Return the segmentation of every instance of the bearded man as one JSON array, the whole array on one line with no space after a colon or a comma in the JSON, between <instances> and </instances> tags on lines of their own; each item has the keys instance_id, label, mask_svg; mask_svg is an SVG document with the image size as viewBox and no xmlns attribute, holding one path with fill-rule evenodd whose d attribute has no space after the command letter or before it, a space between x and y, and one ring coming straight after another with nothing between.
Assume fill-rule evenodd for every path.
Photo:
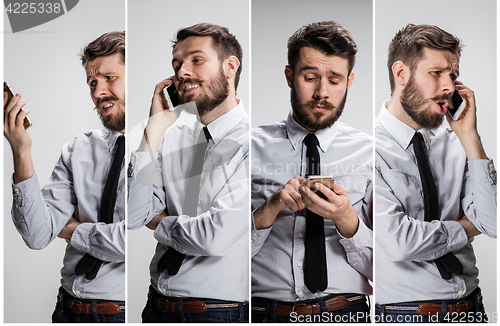
<instances>
[{"instance_id":1,"label":"bearded man","mask_svg":"<svg viewBox=\"0 0 500 326\"><path fill-rule=\"evenodd\" d=\"M87 45L80 54L92 100L105 128L101 130L92 130L82 133L63 146L60 158L44 187L40 189L31 154L31 137L24 127L23 122L29 111L23 109L25 103L17 93L9 103L4 91L4 135L11 145L14 159L12 220L29 248L38 250L44 248L58 237L67 240L67 245L61 272L61 285L55 310L52 316L52 322L125 322L125 166L124 162L125 146L124 134L125 130L125 32L110 32L103 35Z\"/></svg>"},{"instance_id":2,"label":"bearded man","mask_svg":"<svg viewBox=\"0 0 500 326\"><path fill-rule=\"evenodd\" d=\"M474 92L457 79L459 75L459 61L462 45L458 38L435 26L409 24L397 33L389 46L388 65L392 94L390 101L385 102L377 119L375 132L376 140L376 252L376 312L378 320L384 322L430 322L459 320L470 322L486 322L472 243L474 237L482 233L496 238L496 172L493 162L486 156L476 126L476 109ZM455 120L447 113L453 106L451 99L455 90L468 102L461 115ZM439 128L445 116L451 128Z\"/></svg>"},{"instance_id":3,"label":"bearded man","mask_svg":"<svg viewBox=\"0 0 500 326\"><path fill-rule=\"evenodd\" d=\"M275 124L262 126L252 131L252 208L253 212L251 244L252 252L252 322L337 321L365 322L370 320L366 296L373 292L368 280L372 278L372 233L371 224L373 143L369 136L338 121L345 104L348 90L354 79L353 69L357 47L348 30L333 21L308 24L300 28L288 39L288 64L285 68L285 76L291 91L291 111L286 120ZM306 184L306 177L312 175L329 175L335 177L332 189L321 183Z\"/></svg>"},{"instance_id":4,"label":"bearded man","mask_svg":"<svg viewBox=\"0 0 500 326\"><path fill-rule=\"evenodd\" d=\"M159 83L155 89L149 119L143 140L137 152L132 154L129 172L129 185L128 228L135 229L145 225L154 231L154 236L158 241L157 249L150 266L151 284L147 303L142 314L143 322L248 322L248 270L249 253L248 234L249 230L248 167L249 132L248 117L241 101L235 97L241 70L242 50L238 41L225 27L203 23L179 30L174 41L172 65L175 75ZM181 105L174 111L168 111L162 90L173 83L176 87ZM194 124L171 126L183 108L198 116Z\"/></svg>"}]
</instances>

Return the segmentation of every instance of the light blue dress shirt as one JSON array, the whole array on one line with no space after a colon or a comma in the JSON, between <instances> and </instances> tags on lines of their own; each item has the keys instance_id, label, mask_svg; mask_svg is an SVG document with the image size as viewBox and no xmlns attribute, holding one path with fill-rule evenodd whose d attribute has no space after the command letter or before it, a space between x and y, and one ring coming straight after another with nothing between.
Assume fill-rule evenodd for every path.
<instances>
[{"instance_id":1,"label":"light blue dress shirt","mask_svg":"<svg viewBox=\"0 0 500 326\"><path fill-rule=\"evenodd\" d=\"M328 281L328 289L313 294L307 288L304 282L303 261L304 262L306 226L305 209L294 213L290 208L281 211L270 228L257 231L252 222L252 296L290 302L323 297L329 294L354 293L371 294L372 290L368 280L372 278L372 249L373 239L371 218L373 161L373 144L371 137L338 121L332 127L316 132L320 147L321 175L334 175L335 182L348 189L350 202L358 214L360 224L356 233L352 238L344 238L337 230L333 221L324 219ZM254 211L262 205L264 201L295 176L305 176L307 168L306 157L306 146L302 143L308 131L296 122L290 112L287 120L271 125L260 126L252 131L252 210Z\"/></svg>"},{"instance_id":2,"label":"light blue dress shirt","mask_svg":"<svg viewBox=\"0 0 500 326\"><path fill-rule=\"evenodd\" d=\"M462 226L457 221L463 212L479 231L490 237L496 237L496 171L491 160L468 160L458 138L450 128L420 129L426 144L426 152L436 185L440 210L440 220L429 222L424 221L424 205L422 187L416 159L411 141L415 131L388 112L384 105L375 123L376 151L375 165L376 169L375 195L376 265L376 303L381 304L414 301L457 299L469 295L478 285L478 270L475 265L475 258L472 243L473 239L468 239ZM444 255L451 250L462 264L464 270L462 276L455 275L449 280L443 280L433 260Z\"/></svg>"},{"instance_id":3,"label":"light blue dress shirt","mask_svg":"<svg viewBox=\"0 0 500 326\"><path fill-rule=\"evenodd\" d=\"M152 286L161 294L172 297L197 297L242 302L248 300L249 294L248 278L249 270L249 246L248 242L250 218L249 203L249 132L248 117L241 102L234 109L207 125L212 138L209 142L205 156L200 185L199 200L192 199L192 204L197 206L197 216L185 216L182 211L185 198L187 180L193 164L196 143L203 125L198 119L193 125L175 126L166 130L158 153L144 152L132 152L129 171L128 228L136 229L148 223L155 216L166 210L168 216L162 219L154 232L154 236L158 243L150 268ZM168 246L187 255L176 275L169 276L166 271L158 274L157 267L158 261L166 251Z\"/></svg>"},{"instance_id":4,"label":"light blue dress shirt","mask_svg":"<svg viewBox=\"0 0 500 326\"><path fill-rule=\"evenodd\" d=\"M42 249L55 239L72 215L82 223L75 230L66 248L63 268L61 269L62 285L67 292L78 298L125 301L125 168L123 163L120 175L112 224L100 223L98 216L102 195L106 181L114 156L114 146L120 133L104 129L85 132L63 146L60 157L49 179L41 190L36 174L27 180L12 185L13 195L12 218L17 229L28 246L33 249ZM90 281L83 275L75 276L75 266L86 253L104 261L95 279Z\"/></svg>"}]
</instances>

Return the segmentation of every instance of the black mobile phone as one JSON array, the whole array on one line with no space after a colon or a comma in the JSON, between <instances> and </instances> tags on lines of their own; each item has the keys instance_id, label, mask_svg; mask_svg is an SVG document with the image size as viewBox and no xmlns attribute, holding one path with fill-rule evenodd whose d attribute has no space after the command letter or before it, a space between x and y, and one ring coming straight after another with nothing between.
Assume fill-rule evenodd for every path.
<instances>
[{"instance_id":1,"label":"black mobile phone","mask_svg":"<svg viewBox=\"0 0 500 326\"><path fill-rule=\"evenodd\" d=\"M163 93L167 103L169 112L170 111L174 111L175 109L180 103L179 97L176 89L174 83L171 84L163 89Z\"/></svg>"},{"instance_id":2,"label":"black mobile phone","mask_svg":"<svg viewBox=\"0 0 500 326\"><path fill-rule=\"evenodd\" d=\"M12 99L15 95L15 94L7 82L4 81L4 93L5 91L8 95L7 106ZM23 122L25 129L27 129L32 126L32 122L30 120L28 116L26 116ZM6 108L6 106L5 105L4 108L4 112Z\"/></svg>"},{"instance_id":3,"label":"black mobile phone","mask_svg":"<svg viewBox=\"0 0 500 326\"><path fill-rule=\"evenodd\" d=\"M460 116L465 107L467 102L463 98L458 92L456 89L452 97L452 107L448 107L448 111L453 120L457 120Z\"/></svg>"}]
</instances>

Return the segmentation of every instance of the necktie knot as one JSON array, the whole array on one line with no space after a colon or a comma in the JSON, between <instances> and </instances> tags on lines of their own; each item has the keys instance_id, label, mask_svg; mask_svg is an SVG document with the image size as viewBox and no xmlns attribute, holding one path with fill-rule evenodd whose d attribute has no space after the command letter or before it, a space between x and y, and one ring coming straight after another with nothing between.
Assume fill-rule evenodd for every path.
<instances>
[{"instance_id":1,"label":"necktie knot","mask_svg":"<svg viewBox=\"0 0 500 326\"><path fill-rule=\"evenodd\" d=\"M207 142L212 138L210 132L209 132L207 127L205 127L207 126L203 127L203 131Z\"/></svg>"},{"instance_id":2,"label":"necktie knot","mask_svg":"<svg viewBox=\"0 0 500 326\"><path fill-rule=\"evenodd\" d=\"M319 144L319 142L316 135L313 133L309 133L304 139L304 144L305 142L306 146L318 146Z\"/></svg>"},{"instance_id":3,"label":"necktie knot","mask_svg":"<svg viewBox=\"0 0 500 326\"><path fill-rule=\"evenodd\" d=\"M424 140L422 134L419 132L415 132L415 133L411 141L411 143L415 144L416 143L418 142L420 144L424 143Z\"/></svg>"}]
</instances>

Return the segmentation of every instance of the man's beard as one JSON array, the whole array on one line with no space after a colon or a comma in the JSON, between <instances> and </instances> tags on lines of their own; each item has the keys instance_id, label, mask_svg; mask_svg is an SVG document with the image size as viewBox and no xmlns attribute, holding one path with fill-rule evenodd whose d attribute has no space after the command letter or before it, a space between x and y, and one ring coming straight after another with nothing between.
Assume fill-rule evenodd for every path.
<instances>
[{"instance_id":1,"label":"man's beard","mask_svg":"<svg viewBox=\"0 0 500 326\"><path fill-rule=\"evenodd\" d=\"M198 96L195 100L197 112L189 105L185 107L185 111L191 114L197 114L201 117L206 113L211 111L223 103L229 95L229 83L221 66L219 73L217 76L209 81L203 82L198 79L185 79L179 86L182 90L184 83L200 84L201 87L204 88L203 93ZM189 94L184 98L180 97L180 103L183 104L193 101L194 94Z\"/></svg>"},{"instance_id":2,"label":"man's beard","mask_svg":"<svg viewBox=\"0 0 500 326\"><path fill-rule=\"evenodd\" d=\"M402 91L400 98L400 103L405 111L419 126L430 129L436 129L443 123L444 116L436 112L432 112L432 108L431 106L440 100L448 100L449 105L451 105L451 95L446 94L432 98L429 100L425 99L420 88L416 83L412 73L406 86Z\"/></svg>"},{"instance_id":3,"label":"man's beard","mask_svg":"<svg viewBox=\"0 0 500 326\"><path fill-rule=\"evenodd\" d=\"M310 131L316 131L328 128L334 124L342 114L345 104L347 96L347 87L344 96L338 107L335 106L326 100L313 100L306 103L300 103L296 96L293 84L292 86L290 95L291 99L291 105L297 122ZM312 112L312 108L319 105L323 106L330 111L325 113L319 112ZM322 121L322 119L326 114L327 116Z\"/></svg>"},{"instance_id":4,"label":"man's beard","mask_svg":"<svg viewBox=\"0 0 500 326\"><path fill-rule=\"evenodd\" d=\"M125 111L120 109L125 107L125 100L120 100L116 97L112 96L113 97L101 98L97 104L99 107L99 104L105 101L114 101L113 109L116 110L115 114L112 114L104 116L101 115L98 109L96 109L99 116L104 127L110 130L115 131L122 132L125 128Z\"/></svg>"}]
</instances>

